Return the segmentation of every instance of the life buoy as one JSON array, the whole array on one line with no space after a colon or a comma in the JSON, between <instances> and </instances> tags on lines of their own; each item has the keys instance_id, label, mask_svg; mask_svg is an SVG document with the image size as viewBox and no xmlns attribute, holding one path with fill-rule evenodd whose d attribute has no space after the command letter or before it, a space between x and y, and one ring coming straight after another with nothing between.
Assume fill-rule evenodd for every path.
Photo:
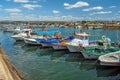
<instances>
[{"instance_id":1,"label":"life buoy","mask_svg":"<svg viewBox=\"0 0 120 80\"><path fill-rule=\"evenodd\" d=\"M32 28L31 24L29 27L28 25L28 29L31 29Z\"/></svg>"},{"instance_id":2,"label":"life buoy","mask_svg":"<svg viewBox=\"0 0 120 80\"><path fill-rule=\"evenodd\" d=\"M56 38L61 38L62 37L61 34L57 33L55 35Z\"/></svg>"}]
</instances>

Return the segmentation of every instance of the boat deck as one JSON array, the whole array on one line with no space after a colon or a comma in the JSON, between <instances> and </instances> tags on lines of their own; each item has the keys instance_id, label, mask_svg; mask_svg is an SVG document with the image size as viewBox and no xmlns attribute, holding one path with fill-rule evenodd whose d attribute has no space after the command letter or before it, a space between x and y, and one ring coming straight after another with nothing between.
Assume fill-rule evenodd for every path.
<instances>
[{"instance_id":1,"label":"boat deck","mask_svg":"<svg viewBox=\"0 0 120 80\"><path fill-rule=\"evenodd\" d=\"M14 66L13 64L12 66L12 64L9 60L7 56L5 54L1 47L0 48L0 80L23 80L23 77L21 75Z\"/></svg>"}]
</instances>

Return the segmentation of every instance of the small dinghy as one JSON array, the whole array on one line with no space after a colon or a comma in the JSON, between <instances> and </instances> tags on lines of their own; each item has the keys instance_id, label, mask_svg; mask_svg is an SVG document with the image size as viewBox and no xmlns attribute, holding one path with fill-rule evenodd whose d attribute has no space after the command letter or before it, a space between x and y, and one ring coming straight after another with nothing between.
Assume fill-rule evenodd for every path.
<instances>
[{"instance_id":1,"label":"small dinghy","mask_svg":"<svg viewBox=\"0 0 120 80\"><path fill-rule=\"evenodd\" d=\"M120 51L115 51L117 52L112 52L108 54L102 55L97 59L100 61L100 65L113 66L120 66Z\"/></svg>"}]
</instances>

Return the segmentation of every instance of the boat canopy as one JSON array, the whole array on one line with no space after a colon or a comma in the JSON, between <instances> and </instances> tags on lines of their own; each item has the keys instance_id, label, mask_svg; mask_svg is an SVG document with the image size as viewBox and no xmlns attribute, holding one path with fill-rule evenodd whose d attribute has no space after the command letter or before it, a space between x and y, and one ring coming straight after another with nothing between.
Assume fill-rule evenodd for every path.
<instances>
[{"instance_id":1,"label":"boat canopy","mask_svg":"<svg viewBox=\"0 0 120 80\"><path fill-rule=\"evenodd\" d=\"M53 31L40 31L36 33L39 35L43 35L47 34L52 35L56 33L60 33L60 31L59 30L55 30Z\"/></svg>"}]
</instances>

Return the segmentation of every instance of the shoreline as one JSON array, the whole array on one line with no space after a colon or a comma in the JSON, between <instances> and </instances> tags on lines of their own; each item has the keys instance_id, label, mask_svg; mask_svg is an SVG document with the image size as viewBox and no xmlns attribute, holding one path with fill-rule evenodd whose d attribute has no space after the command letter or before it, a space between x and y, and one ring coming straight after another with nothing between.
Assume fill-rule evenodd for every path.
<instances>
[{"instance_id":1,"label":"shoreline","mask_svg":"<svg viewBox=\"0 0 120 80\"><path fill-rule=\"evenodd\" d=\"M23 77L22 76L16 68L10 61L7 56L4 52L2 48L0 46L0 80L23 80Z\"/></svg>"}]
</instances>

